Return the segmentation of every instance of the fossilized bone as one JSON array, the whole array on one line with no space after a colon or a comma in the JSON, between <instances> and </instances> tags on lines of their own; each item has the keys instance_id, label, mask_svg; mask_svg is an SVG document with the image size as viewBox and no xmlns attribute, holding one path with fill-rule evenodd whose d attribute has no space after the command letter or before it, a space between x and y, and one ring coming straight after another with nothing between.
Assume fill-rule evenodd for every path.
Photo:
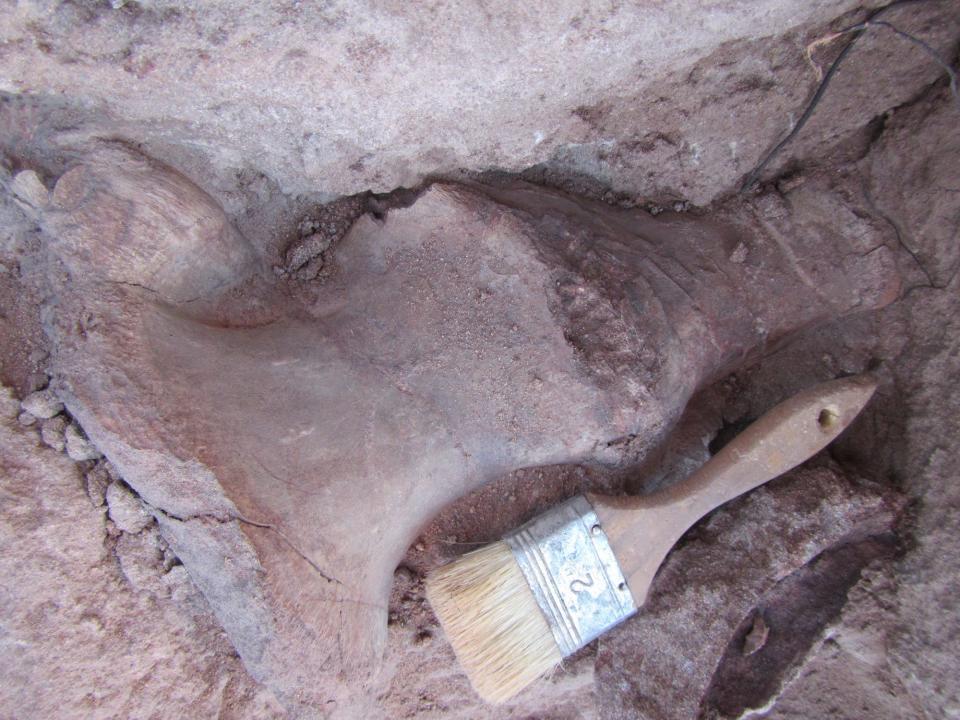
<instances>
[{"instance_id":1,"label":"fossilized bone","mask_svg":"<svg viewBox=\"0 0 960 720\"><path fill-rule=\"evenodd\" d=\"M308 694L314 673L362 666L383 647L391 573L420 528L446 504L511 469L544 464L617 460L617 440L638 435L659 439L697 388L760 347L798 327L860 308L878 307L895 298L899 287L891 257L877 242L877 230L846 238L825 225L788 239L779 228L790 207L774 197L743 210L742 227L681 216L653 218L639 211L619 211L524 184L494 189L436 183L410 207L391 211L384 221L362 216L328 259L332 271L307 302L277 279L208 195L170 168L122 150L109 149L60 177L43 221L56 264L49 324L55 343L55 380L71 411L156 513L164 533L208 598L250 669L282 692Z\"/></svg>"}]
</instances>

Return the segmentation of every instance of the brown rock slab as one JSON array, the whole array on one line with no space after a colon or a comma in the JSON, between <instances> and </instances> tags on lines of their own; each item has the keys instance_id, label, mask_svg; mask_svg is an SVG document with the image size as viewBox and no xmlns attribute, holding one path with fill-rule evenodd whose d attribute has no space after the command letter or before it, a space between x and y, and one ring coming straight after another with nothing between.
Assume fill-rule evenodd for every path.
<instances>
[{"instance_id":1,"label":"brown rock slab","mask_svg":"<svg viewBox=\"0 0 960 720\"><path fill-rule=\"evenodd\" d=\"M638 615L600 639L597 667L601 716L623 718L695 718L732 637L748 619L752 626L754 610L777 584L831 548L890 531L903 504L895 495L869 483L854 482L827 467L797 470L722 508L687 534L660 569L644 607ZM735 650L742 659L743 633L738 636ZM829 596L842 605L842 593Z\"/></svg>"},{"instance_id":2,"label":"brown rock slab","mask_svg":"<svg viewBox=\"0 0 960 720\"><path fill-rule=\"evenodd\" d=\"M957 595L960 572L960 445L960 394L956 380L960 375L960 258L956 244L956 188L960 187L960 141L955 130L956 100L945 87L937 87L914 105L897 114L867 165L876 203L899 231L899 241L911 250L903 265L912 266L915 288L904 302L904 327L908 341L891 368L894 380L903 391L900 451L893 458L890 471L902 480L906 491L917 503L917 512L907 530L912 540L911 549L896 566L891 592L880 597L880 611L889 610L884 626L889 654L880 665L880 672L892 676L894 688L901 688L915 709L929 717L949 717L960 713L960 664L957 651L960 634ZM882 614L871 601L867 587L863 615L870 620Z\"/></svg>"},{"instance_id":3,"label":"brown rock slab","mask_svg":"<svg viewBox=\"0 0 960 720\"><path fill-rule=\"evenodd\" d=\"M861 190L869 209L895 228L906 292L904 301L877 315L866 325L848 327L828 341L849 357L850 348L869 348L874 357L884 358L886 382L862 423L838 449L837 455L879 477L894 476L915 504L900 528L904 553L897 561L868 569L848 594L842 613L826 627L791 679L771 700L769 717L796 718L830 714L838 718L951 717L960 709L960 689L956 643L957 518L956 445L958 404L955 379L958 375L956 318L960 301L956 285L957 252L952 240L956 202L954 189L960 181L960 147L954 127L956 101L945 87L932 87L914 102L894 112L861 165Z\"/></svg>"},{"instance_id":4,"label":"brown rock slab","mask_svg":"<svg viewBox=\"0 0 960 720\"><path fill-rule=\"evenodd\" d=\"M853 0L731 0L705 8L698 2L587 7L575 2L559 2L546 13L507 3L492 10L470 4L442 8L349 0L335 5L206 6L201 14L135 2L93 4L23 2L3 12L4 41L15 50L0 58L1 90L12 95L7 143L19 150L39 138L49 145L90 137L118 137L172 161L220 193L238 215L271 184L289 195L320 192L332 196L415 186L430 175L502 168L595 187L601 186L666 203L688 200L702 206L734 188L759 158L790 129L826 68L848 38L830 36L863 18L866 8ZM818 163L839 146L860 150L866 141L863 127L940 76L943 70L922 51L884 28L874 28L859 43L807 131L771 170L800 161ZM950 3L910 3L885 17L950 57L959 23ZM61 153L42 147L52 162L60 162Z\"/></svg>"}]
</instances>

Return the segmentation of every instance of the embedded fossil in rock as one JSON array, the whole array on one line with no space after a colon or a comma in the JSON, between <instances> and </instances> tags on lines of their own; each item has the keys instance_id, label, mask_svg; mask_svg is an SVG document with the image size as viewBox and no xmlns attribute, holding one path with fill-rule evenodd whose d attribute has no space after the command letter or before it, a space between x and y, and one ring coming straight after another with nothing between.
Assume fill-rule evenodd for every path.
<instances>
[{"instance_id":1,"label":"embedded fossil in rock","mask_svg":"<svg viewBox=\"0 0 960 720\"><path fill-rule=\"evenodd\" d=\"M764 197L744 210L741 224L618 211L524 184L492 188L435 183L409 208L392 210L383 221L363 216L326 259L330 274L308 300L290 294L205 192L167 166L112 147L61 176L43 218L50 248L66 272L52 274L55 381L70 410L156 513L166 536L208 599L252 673L282 693L306 696L315 673L365 668L383 645L391 572L421 527L447 503L511 469L553 463L618 461L618 439L639 435L657 441L700 385L742 360L744 354L799 327L849 311L885 305L899 292L899 280L876 227L850 238L823 227L789 241L777 231L777 217L790 209Z\"/></svg>"}]
</instances>

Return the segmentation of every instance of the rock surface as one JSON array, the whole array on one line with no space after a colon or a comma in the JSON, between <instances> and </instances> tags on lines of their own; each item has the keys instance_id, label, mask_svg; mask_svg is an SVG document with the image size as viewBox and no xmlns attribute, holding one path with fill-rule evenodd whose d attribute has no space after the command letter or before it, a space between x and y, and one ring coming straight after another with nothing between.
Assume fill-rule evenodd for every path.
<instances>
[{"instance_id":1,"label":"rock surface","mask_svg":"<svg viewBox=\"0 0 960 720\"><path fill-rule=\"evenodd\" d=\"M185 5L151 2L22 2L0 9L0 375L33 410L1 392L3 618L0 714L21 717L165 715L510 718L728 717L947 718L960 713L957 611L959 316L956 195L960 169L956 106L937 63L906 32L955 61L960 17L948 0L897 4L857 40L806 127L767 168L758 194L733 195L754 164L795 122L819 78L872 7L854 2L673 3L668 6L397 6L353 2ZM580 490L645 492L681 479L751 418L805 385L870 367L883 381L866 414L831 451L794 475L716 514L689 533L662 571L649 609L501 709L483 706L470 691L421 593L424 572ZM422 436L475 437L478 424L503 430L448 460L486 471L417 494L415 481L392 503L377 495L406 460L376 466L402 427L416 427L415 414L395 415L385 431L350 425L351 411L312 403L338 395L303 362L345 308L368 320L378 302L403 324L358 323L341 343L378 370L348 384L348 395L422 393L412 360L433 354L432 374L449 367L445 392L484 364L491 377L467 412L502 404L489 421L430 424ZM319 541L340 535L310 517L342 463L317 463L294 438L324 416L344 419L321 446L364 460L388 480L363 490L362 519L327 508L344 529L382 532L340 556ZM465 351L510 334L557 329L552 353L476 358ZM390 548L361 592L334 590L317 572L353 573L381 541ZM295 393L282 392L258 370L277 348L300 361ZM638 262L664 314L639 324L628 308ZM522 369L566 364L576 371L537 390L510 384ZM534 426L516 410L536 406L544 423L491 464L501 438ZM384 505L417 508L401 527L369 521ZM404 251L408 274L356 276L357 267L388 268ZM604 200L564 199L497 171ZM440 341L424 342L429 307L443 307ZM501 272L512 261L529 284L523 295ZM215 383L218 370L250 369L243 383ZM210 338L259 336L267 343L219 344ZM625 235L644 241L635 257L618 244ZM469 284L479 256L488 283ZM450 180L484 182L449 194ZM383 651L382 664L367 663L365 647ZM534 313L537 286L551 302ZM311 328L291 345L291 327ZM431 174L448 182L419 186Z\"/></svg>"},{"instance_id":2,"label":"rock surface","mask_svg":"<svg viewBox=\"0 0 960 720\"><path fill-rule=\"evenodd\" d=\"M697 527L663 565L641 615L601 638L597 661L601 714L606 717L649 718L695 717L728 645L734 637L740 652L744 639L738 628L760 601L773 592L776 583L802 570L820 556L838 546L892 531L902 504L891 492L846 480L840 475L825 468L797 471L734 502ZM776 641L799 639L797 629L773 625L771 630ZM814 625L801 633L812 639L822 628ZM770 655L774 639L754 651ZM843 588L832 588L831 596L841 603ZM718 690L729 695L732 683L727 679ZM810 612L809 605L787 616L794 617ZM769 673L770 657L757 658Z\"/></svg>"},{"instance_id":3,"label":"rock surface","mask_svg":"<svg viewBox=\"0 0 960 720\"><path fill-rule=\"evenodd\" d=\"M4 548L0 563L4 580L0 594L2 629L0 636L0 715L21 718L102 718L183 715L240 718L282 717L282 711L270 692L251 680L181 564L164 573L154 568L145 570L151 581L134 588L120 572L102 512L92 508L83 492L80 475L73 461L48 449L38 447L34 431L19 429L6 418L0 424L0 490L3 496L0 538Z\"/></svg>"},{"instance_id":4,"label":"rock surface","mask_svg":"<svg viewBox=\"0 0 960 720\"><path fill-rule=\"evenodd\" d=\"M950 189L960 186L960 139L955 128L956 112L951 97L940 89L894 117L877 148L863 163L877 207L898 230L899 241L911 251L905 264L913 266L913 289L896 312L907 339L890 363L891 382L902 392L903 406L888 433L897 450L890 459L891 468L917 506L907 528L912 547L895 566L867 577L854 593L842 619L798 681L785 706L795 713L805 705L798 697L815 697L825 685L852 688L878 717L952 717L960 713L960 687L956 680L958 639L957 594L960 560L954 550L960 531L960 485L957 472L960 450L955 440L960 432L960 397L955 380L960 372L960 326L958 322L958 249L956 245L956 193ZM899 706L868 691L871 686L902 701ZM927 147L938 148L931 156Z\"/></svg>"},{"instance_id":5,"label":"rock surface","mask_svg":"<svg viewBox=\"0 0 960 720\"><path fill-rule=\"evenodd\" d=\"M321 192L332 196L415 186L430 174L531 168L560 177L586 176L633 197L706 203L731 189L789 128L839 45L831 34L864 18L859 2L730 0L705 6L691 0L660 5L553 3L548 9L511 3L440 7L362 1L310 4L214 2L200 10L167 0L122 3L21 2L4 10L0 89L25 103L9 112L34 118L52 142L77 141L96 135L123 138L155 155L188 164L194 177L219 192L231 212L272 185L286 195ZM940 68L919 49L881 27L862 40L806 141L782 159L818 160L827 149L859 141L860 129L940 75ZM909 4L884 16L948 55L960 21L947 2Z\"/></svg>"}]
</instances>

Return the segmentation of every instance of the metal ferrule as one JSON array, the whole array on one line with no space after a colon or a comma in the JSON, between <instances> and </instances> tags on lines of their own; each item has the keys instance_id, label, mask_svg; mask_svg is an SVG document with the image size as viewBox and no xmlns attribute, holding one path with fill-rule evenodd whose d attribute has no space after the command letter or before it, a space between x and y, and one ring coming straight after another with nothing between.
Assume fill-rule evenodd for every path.
<instances>
[{"instance_id":1,"label":"metal ferrule","mask_svg":"<svg viewBox=\"0 0 960 720\"><path fill-rule=\"evenodd\" d=\"M590 503L581 495L573 498L522 526L504 539L509 546L530 587L563 655L568 656L637 611L636 605L611 546Z\"/></svg>"}]
</instances>

